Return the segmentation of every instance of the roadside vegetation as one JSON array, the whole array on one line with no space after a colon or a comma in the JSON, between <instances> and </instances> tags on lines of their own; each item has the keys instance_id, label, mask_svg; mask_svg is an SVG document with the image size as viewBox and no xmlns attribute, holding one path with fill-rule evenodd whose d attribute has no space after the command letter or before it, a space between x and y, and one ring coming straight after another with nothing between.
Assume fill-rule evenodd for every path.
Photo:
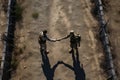
<instances>
[{"instance_id":1,"label":"roadside vegetation","mask_svg":"<svg viewBox=\"0 0 120 80\"><path fill-rule=\"evenodd\" d=\"M34 19L38 19L39 15L39 13L36 12L32 13L33 20Z\"/></svg>"},{"instance_id":2,"label":"roadside vegetation","mask_svg":"<svg viewBox=\"0 0 120 80\"><path fill-rule=\"evenodd\" d=\"M15 13L16 21L19 21L17 22L21 21L23 16L22 15L24 9L23 9L19 3L18 2L15 6Z\"/></svg>"}]
</instances>

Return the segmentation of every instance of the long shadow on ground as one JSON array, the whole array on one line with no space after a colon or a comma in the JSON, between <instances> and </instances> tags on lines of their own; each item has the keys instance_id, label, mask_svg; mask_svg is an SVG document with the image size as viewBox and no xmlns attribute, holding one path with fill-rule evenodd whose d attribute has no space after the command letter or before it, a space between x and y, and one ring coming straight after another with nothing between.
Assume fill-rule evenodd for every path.
<instances>
[{"instance_id":1,"label":"long shadow on ground","mask_svg":"<svg viewBox=\"0 0 120 80\"><path fill-rule=\"evenodd\" d=\"M55 64L51 69L51 67L48 56L46 55L48 54L43 51L41 51L42 59L43 63L42 64L42 68L45 76L47 80L53 80L54 76L54 73L57 67L60 63L59 62Z\"/></svg>"},{"instance_id":2,"label":"long shadow on ground","mask_svg":"<svg viewBox=\"0 0 120 80\"><path fill-rule=\"evenodd\" d=\"M80 66L79 55L78 49L76 49L76 53L74 53L73 49L71 54L72 54L73 63L73 67L70 65L63 62L60 63L63 64L70 69L74 71L75 76L75 80L86 80L85 77L85 72L82 66ZM76 56L76 57L75 58L75 56Z\"/></svg>"}]
</instances>

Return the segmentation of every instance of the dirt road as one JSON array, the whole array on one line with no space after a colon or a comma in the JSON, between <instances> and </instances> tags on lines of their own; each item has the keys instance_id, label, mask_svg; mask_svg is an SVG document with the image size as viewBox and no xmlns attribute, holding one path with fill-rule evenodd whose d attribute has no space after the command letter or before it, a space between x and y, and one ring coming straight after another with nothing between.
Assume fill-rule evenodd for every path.
<instances>
[{"instance_id":1,"label":"dirt road","mask_svg":"<svg viewBox=\"0 0 120 80\"><path fill-rule=\"evenodd\" d=\"M39 32L45 29L49 30L48 31L48 36L51 38L60 38L65 36L70 33L69 32L70 30L74 30L76 34L78 33L82 36L81 47L78 49L79 53L79 59L81 64L83 64L83 68L85 73L86 79L87 80L106 80L106 79L102 70L100 67L101 58L103 55L103 53L101 49L99 49L101 45L98 42L96 38L97 30L98 30L97 23L92 16L90 12L91 8L90 6L91 6L90 2L87 0L37 0L25 0L22 5L23 8L24 6L23 21L19 24L17 26L16 35L22 36L18 38L18 47L23 50L22 53L19 58L20 62L15 74L13 74L13 76L12 80L46 80L45 74L41 65L43 63L41 54L40 53L38 41L38 36ZM49 66L53 67L58 61L62 61L67 64L73 66L72 54L69 54L69 39L59 42L51 43L53 42L47 42L48 46L47 46L50 53L47 55L49 59L48 61L50 65ZM62 64L59 64L57 68L54 73L54 80L75 80L76 74L74 74L74 70L71 70ZM34 18L33 20L32 14L35 12L39 13L39 18L35 20Z\"/></svg>"}]
</instances>

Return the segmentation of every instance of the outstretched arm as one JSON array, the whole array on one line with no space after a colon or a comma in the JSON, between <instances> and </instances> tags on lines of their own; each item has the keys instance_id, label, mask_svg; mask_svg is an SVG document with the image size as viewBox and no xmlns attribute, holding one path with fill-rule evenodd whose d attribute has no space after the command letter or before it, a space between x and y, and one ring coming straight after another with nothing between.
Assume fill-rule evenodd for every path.
<instances>
[{"instance_id":1,"label":"outstretched arm","mask_svg":"<svg viewBox=\"0 0 120 80\"><path fill-rule=\"evenodd\" d=\"M46 34L46 39L49 41L54 42L57 40L55 39L50 39Z\"/></svg>"},{"instance_id":2,"label":"outstretched arm","mask_svg":"<svg viewBox=\"0 0 120 80\"><path fill-rule=\"evenodd\" d=\"M69 35L66 36L60 39L57 39L57 41L63 40L69 38L71 36Z\"/></svg>"}]
</instances>

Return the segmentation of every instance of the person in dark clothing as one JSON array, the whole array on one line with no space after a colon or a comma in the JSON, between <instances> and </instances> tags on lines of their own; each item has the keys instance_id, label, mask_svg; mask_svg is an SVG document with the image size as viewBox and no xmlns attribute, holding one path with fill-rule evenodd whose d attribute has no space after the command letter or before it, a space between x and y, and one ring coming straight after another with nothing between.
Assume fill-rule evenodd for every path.
<instances>
[{"instance_id":1,"label":"person in dark clothing","mask_svg":"<svg viewBox=\"0 0 120 80\"><path fill-rule=\"evenodd\" d=\"M40 45L40 49L43 50L47 51L46 48L47 50L46 45L46 41L56 42L56 39L52 39L48 38L47 34L47 30L45 30L41 32L39 36L39 40L38 41Z\"/></svg>"},{"instance_id":2,"label":"person in dark clothing","mask_svg":"<svg viewBox=\"0 0 120 80\"><path fill-rule=\"evenodd\" d=\"M77 46L80 47L80 45L81 37L78 33L76 37Z\"/></svg>"},{"instance_id":3,"label":"person in dark clothing","mask_svg":"<svg viewBox=\"0 0 120 80\"><path fill-rule=\"evenodd\" d=\"M57 40L59 41L65 39L70 38L70 44L71 50L69 51L70 53L74 50L72 49L77 49L77 46L81 46L80 45L81 38L79 34L79 36L77 35L76 37L73 30L71 30L70 33L71 34L69 34L65 37Z\"/></svg>"}]
</instances>

